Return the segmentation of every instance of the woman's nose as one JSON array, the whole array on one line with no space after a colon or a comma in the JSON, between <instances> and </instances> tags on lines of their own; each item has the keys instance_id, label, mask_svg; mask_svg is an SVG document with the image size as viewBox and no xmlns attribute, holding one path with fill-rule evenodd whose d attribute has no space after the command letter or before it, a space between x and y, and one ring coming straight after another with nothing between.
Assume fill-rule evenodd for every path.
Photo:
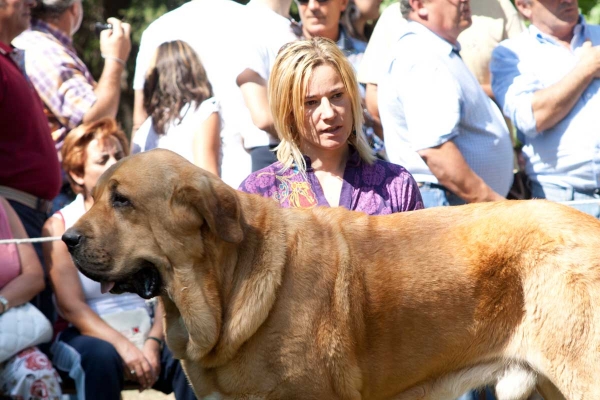
<instances>
[{"instance_id":1,"label":"woman's nose","mask_svg":"<svg viewBox=\"0 0 600 400\"><path fill-rule=\"evenodd\" d=\"M324 119L329 119L335 117L335 111L332 105L328 99L324 98L321 102L320 108L321 118Z\"/></svg>"}]
</instances>

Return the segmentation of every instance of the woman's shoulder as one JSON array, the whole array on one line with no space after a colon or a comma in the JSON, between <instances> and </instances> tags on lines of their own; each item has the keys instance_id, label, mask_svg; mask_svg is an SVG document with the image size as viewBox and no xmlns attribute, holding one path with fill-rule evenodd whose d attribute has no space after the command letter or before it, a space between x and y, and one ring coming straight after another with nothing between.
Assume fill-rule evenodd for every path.
<instances>
[{"instance_id":1,"label":"woman's shoulder","mask_svg":"<svg viewBox=\"0 0 600 400\"><path fill-rule=\"evenodd\" d=\"M53 214L49 220L53 220L53 222L59 223L59 222L63 224L65 230L72 226L82 215L86 213L83 195L78 194L74 200L70 203L64 207Z\"/></svg>"},{"instance_id":2,"label":"woman's shoulder","mask_svg":"<svg viewBox=\"0 0 600 400\"><path fill-rule=\"evenodd\" d=\"M361 162L358 169L363 178L378 178L386 181L398 179L403 180L408 179L412 179L412 175L403 166L379 159L377 159L371 164L365 162Z\"/></svg>"},{"instance_id":3,"label":"woman's shoulder","mask_svg":"<svg viewBox=\"0 0 600 400\"><path fill-rule=\"evenodd\" d=\"M396 212L414 210L423 208L422 200L417 183L411 174L403 166L378 159L373 164L361 163L361 179L357 181L363 190L371 191L374 195L379 196L383 199L388 199L391 213Z\"/></svg>"},{"instance_id":4,"label":"woman's shoulder","mask_svg":"<svg viewBox=\"0 0 600 400\"><path fill-rule=\"evenodd\" d=\"M212 97L202 101L198 106L196 103L192 103L191 106L194 111L194 114L200 117L205 119L212 114L220 111L220 104L216 97Z\"/></svg>"},{"instance_id":5,"label":"woman's shoulder","mask_svg":"<svg viewBox=\"0 0 600 400\"><path fill-rule=\"evenodd\" d=\"M240 185L238 189L243 192L255 194L260 194L269 197L278 186L278 183L281 178L288 175L293 174L293 170L284 168L284 165L278 161L260 170L251 173Z\"/></svg>"}]
</instances>

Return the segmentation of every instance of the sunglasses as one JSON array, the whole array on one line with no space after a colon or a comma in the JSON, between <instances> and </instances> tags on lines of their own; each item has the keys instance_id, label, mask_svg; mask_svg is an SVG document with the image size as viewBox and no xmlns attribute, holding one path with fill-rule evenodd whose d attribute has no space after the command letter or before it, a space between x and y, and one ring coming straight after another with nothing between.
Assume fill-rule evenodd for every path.
<instances>
[{"instance_id":1,"label":"sunglasses","mask_svg":"<svg viewBox=\"0 0 600 400\"><path fill-rule=\"evenodd\" d=\"M296 2L300 5L306 5L308 4L310 0L296 0ZM330 0L316 0L318 3L322 4L327 2Z\"/></svg>"}]
</instances>

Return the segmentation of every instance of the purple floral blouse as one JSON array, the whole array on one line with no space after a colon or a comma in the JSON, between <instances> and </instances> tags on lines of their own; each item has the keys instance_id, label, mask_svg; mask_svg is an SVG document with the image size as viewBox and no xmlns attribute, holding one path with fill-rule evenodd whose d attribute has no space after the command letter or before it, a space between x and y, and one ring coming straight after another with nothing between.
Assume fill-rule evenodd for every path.
<instances>
[{"instance_id":1,"label":"purple floral blouse","mask_svg":"<svg viewBox=\"0 0 600 400\"><path fill-rule=\"evenodd\" d=\"M375 161L371 166L361 159L357 151L353 149L345 169L339 205L351 210L364 212L370 215L380 215L406 211L422 209L423 203L417 183L409 172L401 166L380 160ZM282 172L283 163L277 162L248 176L238 189L246 193L257 194L277 200L282 207L289 208L295 207L304 208L310 208L318 206L329 206L321 186L311 166L310 159L306 158L307 171L305 175L301 173L295 168L290 168Z\"/></svg>"}]
</instances>

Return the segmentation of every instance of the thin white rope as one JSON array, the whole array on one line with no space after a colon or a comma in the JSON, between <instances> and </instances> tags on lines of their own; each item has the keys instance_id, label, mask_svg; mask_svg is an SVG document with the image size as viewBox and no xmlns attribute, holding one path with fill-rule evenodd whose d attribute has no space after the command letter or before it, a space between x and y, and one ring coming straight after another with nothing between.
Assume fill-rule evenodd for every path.
<instances>
[{"instance_id":1,"label":"thin white rope","mask_svg":"<svg viewBox=\"0 0 600 400\"><path fill-rule=\"evenodd\" d=\"M34 238L12 239L6 239L0 240L0 245L5 244L14 244L35 243L57 241L61 240L61 239L60 235L56 237L48 237Z\"/></svg>"},{"instance_id":2,"label":"thin white rope","mask_svg":"<svg viewBox=\"0 0 600 400\"><path fill-rule=\"evenodd\" d=\"M30 238L20 239L6 239L0 240L0 245L5 244L12 244L35 243L47 242L54 241L58 241L63 239L59 236L55 237ZM575 205L579 205L596 204L600 203L600 199L591 199L587 200L577 200L558 202L559 203L571 206Z\"/></svg>"},{"instance_id":3,"label":"thin white rope","mask_svg":"<svg viewBox=\"0 0 600 400\"><path fill-rule=\"evenodd\" d=\"M575 200L559 202L561 204L569 205L570 206L579 205L596 204L600 204L600 199L589 199L585 200Z\"/></svg>"}]
</instances>

